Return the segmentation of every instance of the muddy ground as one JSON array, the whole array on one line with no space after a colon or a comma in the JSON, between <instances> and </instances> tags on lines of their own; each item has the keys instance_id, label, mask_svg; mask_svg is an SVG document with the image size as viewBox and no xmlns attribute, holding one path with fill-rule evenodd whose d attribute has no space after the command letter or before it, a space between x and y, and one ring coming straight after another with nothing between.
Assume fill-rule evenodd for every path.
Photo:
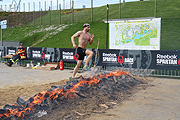
<instances>
[{"instance_id":1,"label":"muddy ground","mask_svg":"<svg viewBox=\"0 0 180 120\"><path fill-rule=\"evenodd\" d=\"M142 120L146 119L152 120L150 119L163 120L179 120L180 116L180 79L157 78L149 77L144 79L148 80L148 84L145 88L143 85L136 87L130 96L129 96L120 103L116 104L111 108L107 108L104 112L94 113L85 117L85 119L90 120L117 120L121 119L128 120ZM66 70L62 71L58 70L51 71L41 70L27 69L23 67L16 66L10 67L12 68L6 66L2 63L0 63L0 83L1 81L0 90L0 104L1 108L7 104L14 104L19 96L20 97L26 99L42 91L46 91L48 89L53 85L60 85L64 84L68 81L68 77L72 75L72 70ZM78 73L77 76L81 75L86 76L88 73ZM78 112L81 116L83 114Z\"/></svg>"}]
</instances>

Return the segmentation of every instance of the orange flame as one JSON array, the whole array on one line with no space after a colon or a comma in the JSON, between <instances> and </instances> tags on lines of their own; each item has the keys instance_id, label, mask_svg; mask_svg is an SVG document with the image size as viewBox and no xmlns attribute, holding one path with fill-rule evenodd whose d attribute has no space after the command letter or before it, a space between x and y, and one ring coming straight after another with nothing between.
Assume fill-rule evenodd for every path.
<instances>
[{"instance_id":1,"label":"orange flame","mask_svg":"<svg viewBox=\"0 0 180 120\"><path fill-rule=\"evenodd\" d=\"M89 85L94 85L100 82L101 78L105 77L108 78L106 77L111 77L115 76L115 77L123 75L128 75L129 73L130 72L115 70L115 71L105 74L103 74L88 78L84 79L81 79L80 82L79 82L74 85L71 82L70 85L72 86L68 91L64 91L64 90L59 88L55 89L50 92L47 91L41 92L37 94L33 97L32 98L32 102L27 105L29 106L21 111L18 111L17 108L16 108L12 110L6 110L5 113L1 114L0 113L0 118L8 118L13 115L15 115L21 118L23 118L26 116L23 114L28 112L30 113L34 112L33 107L33 106L38 104L40 103L48 97L52 100L54 100L58 98L58 97L63 95L63 96L67 98L70 97L76 97L72 94L75 93L76 89L80 87L80 86Z\"/></svg>"}]
</instances>

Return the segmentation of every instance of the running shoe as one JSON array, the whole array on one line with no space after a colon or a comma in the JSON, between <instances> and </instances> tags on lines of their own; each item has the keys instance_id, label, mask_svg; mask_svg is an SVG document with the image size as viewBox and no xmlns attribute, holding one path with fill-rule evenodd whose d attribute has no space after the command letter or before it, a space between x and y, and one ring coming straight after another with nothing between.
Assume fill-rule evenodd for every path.
<instances>
[{"instance_id":1,"label":"running shoe","mask_svg":"<svg viewBox=\"0 0 180 120\"><path fill-rule=\"evenodd\" d=\"M90 68L86 67L83 67L83 70L87 71L91 71Z\"/></svg>"},{"instance_id":2,"label":"running shoe","mask_svg":"<svg viewBox=\"0 0 180 120\"><path fill-rule=\"evenodd\" d=\"M70 82L73 78L71 77L69 77Z\"/></svg>"}]
</instances>

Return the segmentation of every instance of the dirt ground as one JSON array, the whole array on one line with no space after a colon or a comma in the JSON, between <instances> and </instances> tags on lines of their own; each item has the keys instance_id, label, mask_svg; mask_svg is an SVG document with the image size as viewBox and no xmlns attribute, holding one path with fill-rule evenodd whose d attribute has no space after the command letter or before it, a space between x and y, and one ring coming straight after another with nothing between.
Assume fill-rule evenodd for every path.
<instances>
[{"instance_id":1,"label":"dirt ground","mask_svg":"<svg viewBox=\"0 0 180 120\"><path fill-rule=\"evenodd\" d=\"M149 81L149 85L150 86L145 89L140 90L127 100L118 105L116 105L114 109L107 110L105 114L98 114L94 115L87 119L88 120L120 120L118 119L125 120L179 120L180 118L180 80L176 79L158 78L148 77L147 79L151 81Z\"/></svg>"},{"instance_id":2,"label":"dirt ground","mask_svg":"<svg viewBox=\"0 0 180 120\"><path fill-rule=\"evenodd\" d=\"M113 109L109 109L104 113L98 114L96 113L90 116L87 120L117 120L121 119L128 120L145 120L143 119L149 120L153 119L158 120L179 120L180 116L180 80L178 79L159 78L147 77L149 86L145 89L141 88L131 96L128 100L124 101L120 104L115 105ZM11 68L6 66L2 63L0 63L0 83L1 81L0 90L0 108L7 104L14 104L19 96L20 97L26 99L42 91L46 91L48 89L53 85L60 85L64 84L68 81L68 77L72 75L72 70L62 70L64 71L57 70L49 71L45 70L41 70L27 69L23 67L17 66L15 65ZM78 73L77 76L81 75L85 76L89 73Z\"/></svg>"}]
</instances>

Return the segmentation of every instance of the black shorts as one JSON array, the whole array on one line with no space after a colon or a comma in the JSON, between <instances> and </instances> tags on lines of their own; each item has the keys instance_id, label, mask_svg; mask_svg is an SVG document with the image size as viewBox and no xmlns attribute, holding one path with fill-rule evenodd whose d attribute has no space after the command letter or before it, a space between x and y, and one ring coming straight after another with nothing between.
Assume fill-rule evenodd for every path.
<instances>
[{"instance_id":1,"label":"black shorts","mask_svg":"<svg viewBox=\"0 0 180 120\"><path fill-rule=\"evenodd\" d=\"M79 56L78 60L84 60L84 56L86 56L85 51L87 50L80 47L77 48L77 53Z\"/></svg>"}]
</instances>

